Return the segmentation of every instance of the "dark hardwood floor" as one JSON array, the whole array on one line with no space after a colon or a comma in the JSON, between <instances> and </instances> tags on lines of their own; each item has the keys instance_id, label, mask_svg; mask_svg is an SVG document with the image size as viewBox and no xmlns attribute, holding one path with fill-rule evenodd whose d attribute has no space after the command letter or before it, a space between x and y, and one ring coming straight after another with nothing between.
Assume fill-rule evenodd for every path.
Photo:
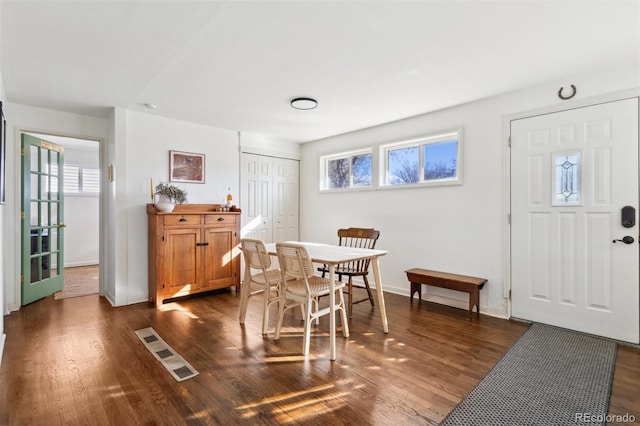
<instances>
[{"instance_id":1,"label":"dark hardwood floor","mask_svg":"<svg viewBox=\"0 0 640 426\"><path fill-rule=\"evenodd\" d=\"M345 339L338 333L336 362L328 361L328 318L324 316L311 341L311 355L306 359L300 355L302 346L300 310L292 310L285 319L286 327L279 342L261 335L259 298L251 298L245 327L238 324L239 295L229 292L178 300L157 310L147 303L113 309L106 300L95 295L54 301L52 297L33 303L5 317L6 345L0 375L0 425L78 425L253 424L380 425L437 424L476 384L527 329L527 324L486 317L469 320L467 311L424 302L410 302L408 297L386 294L390 333L383 334L378 309L362 303L354 307L350 338ZM629 413L640 419L640 350L619 345L610 410L613 415ZM143 345L133 331L151 326L199 372L198 376L178 383Z\"/></svg>"}]
</instances>

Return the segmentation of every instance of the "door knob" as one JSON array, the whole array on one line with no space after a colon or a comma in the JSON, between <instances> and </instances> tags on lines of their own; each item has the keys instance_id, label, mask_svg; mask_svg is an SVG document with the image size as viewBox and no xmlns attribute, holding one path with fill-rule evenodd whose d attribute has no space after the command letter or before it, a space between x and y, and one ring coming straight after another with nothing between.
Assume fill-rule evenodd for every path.
<instances>
[{"instance_id":1,"label":"door knob","mask_svg":"<svg viewBox=\"0 0 640 426\"><path fill-rule=\"evenodd\" d=\"M63 228L67 226L63 223L61 223L57 225L59 228Z\"/></svg>"},{"instance_id":2,"label":"door knob","mask_svg":"<svg viewBox=\"0 0 640 426\"><path fill-rule=\"evenodd\" d=\"M619 241L622 242L626 244L630 244L634 243L635 239L631 236L626 236L621 239L615 239L611 242L615 243Z\"/></svg>"}]
</instances>

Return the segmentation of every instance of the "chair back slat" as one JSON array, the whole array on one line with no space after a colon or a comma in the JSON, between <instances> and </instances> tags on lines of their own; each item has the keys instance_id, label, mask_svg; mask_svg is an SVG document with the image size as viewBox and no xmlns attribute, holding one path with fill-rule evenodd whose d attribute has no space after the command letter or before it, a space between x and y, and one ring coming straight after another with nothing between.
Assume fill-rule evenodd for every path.
<instances>
[{"instance_id":1,"label":"chair back slat","mask_svg":"<svg viewBox=\"0 0 640 426\"><path fill-rule=\"evenodd\" d=\"M339 245L342 246L370 249L374 249L380 234L380 232L372 228L352 228L338 229ZM340 265L340 268L345 269L352 270L355 272L364 272L369 269L370 259L366 259L347 263Z\"/></svg>"}]
</instances>

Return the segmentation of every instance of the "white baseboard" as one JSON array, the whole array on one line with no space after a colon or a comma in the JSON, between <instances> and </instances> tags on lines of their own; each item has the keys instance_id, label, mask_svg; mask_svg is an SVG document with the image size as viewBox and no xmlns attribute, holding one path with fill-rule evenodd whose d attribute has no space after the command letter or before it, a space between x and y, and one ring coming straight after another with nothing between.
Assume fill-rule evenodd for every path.
<instances>
[{"instance_id":1,"label":"white baseboard","mask_svg":"<svg viewBox=\"0 0 640 426\"><path fill-rule=\"evenodd\" d=\"M112 307L116 307L115 301L112 293L108 292L107 291L104 295L105 299L110 303Z\"/></svg>"},{"instance_id":2,"label":"white baseboard","mask_svg":"<svg viewBox=\"0 0 640 426\"><path fill-rule=\"evenodd\" d=\"M462 309L468 310L468 297L466 293L460 293L466 300L461 300L443 296L431 294L424 294L423 290L422 300ZM503 319L508 319L506 313L499 309L493 309L481 304L480 309L481 314ZM391 293L409 297L410 290L409 286L405 287L399 287L388 285L384 285L384 291ZM417 298L416 294L415 298Z\"/></svg>"},{"instance_id":3,"label":"white baseboard","mask_svg":"<svg viewBox=\"0 0 640 426\"><path fill-rule=\"evenodd\" d=\"M75 267L99 265L99 260L94 260L96 261L91 261L71 262L65 262L64 268L68 268Z\"/></svg>"}]
</instances>

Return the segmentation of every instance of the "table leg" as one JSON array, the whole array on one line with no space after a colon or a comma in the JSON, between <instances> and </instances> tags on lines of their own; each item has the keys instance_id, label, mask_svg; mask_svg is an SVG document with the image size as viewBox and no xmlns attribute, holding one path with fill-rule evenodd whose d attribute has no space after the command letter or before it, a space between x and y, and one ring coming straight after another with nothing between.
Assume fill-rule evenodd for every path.
<instances>
[{"instance_id":1,"label":"table leg","mask_svg":"<svg viewBox=\"0 0 640 426\"><path fill-rule=\"evenodd\" d=\"M335 265L330 263L329 267L330 289L330 300L329 304L330 312L330 360L336 360L336 343L335 339L336 335L335 304Z\"/></svg>"},{"instance_id":2,"label":"table leg","mask_svg":"<svg viewBox=\"0 0 640 426\"><path fill-rule=\"evenodd\" d=\"M376 291L378 298L379 308L380 310L383 327L384 332L387 333L389 332L384 298L379 267L379 257L375 257L372 261L373 270L376 287Z\"/></svg>"}]
</instances>

